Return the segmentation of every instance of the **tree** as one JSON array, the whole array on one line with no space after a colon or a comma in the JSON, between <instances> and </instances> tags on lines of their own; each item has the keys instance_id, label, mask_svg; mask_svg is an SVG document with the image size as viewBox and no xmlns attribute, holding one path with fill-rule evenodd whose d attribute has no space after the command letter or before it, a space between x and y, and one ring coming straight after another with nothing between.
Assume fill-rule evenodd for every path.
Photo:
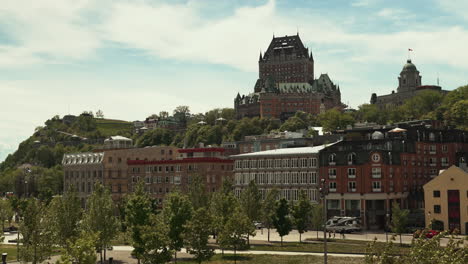
<instances>
[{"instance_id":1,"label":"tree","mask_svg":"<svg viewBox=\"0 0 468 264\"><path fill-rule=\"evenodd\" d=\"M96 117L102 119L104 118L104 114L102 110L98 110L96 113Z\"/></svg>"},{"instance_id":2,"label":"tree","mask_svg":"<svg viewBox=\"0 0 468 264\"><path fill-rule=\"evenodd\" d=\"M87 204L87 208L83 222L84 230L91 233L98 233L98 240L95 247L100 251L101 261L102 263L103 259L102 253L104 249L104 261L106 258L106 249L111 240L115 236L118 229L118 224L117 219L114 214L114 203L111 197L109 190L99 183L95 184L93 193L88 197Z\"/></svg>"},{"instance_id":3,"label":"tree","mask_svg":"<svg viewBox=\"0 0 468 264\"><path fill-rule=\"evenodd\" d=\"M406 231L407 221L408 223L408 217L409 211L407 210L402 210L399 205L398 203L394 203L392 208L391 225L392 232L399 234L400 238L400 245L402 245L402 233Z\"/></svg>"},{"instance_id":4,"label":"tree","mask_svg":"<svg viewBox=\"0 0 468 264\"><path fill-rule=\"evenodd\" d=\"M261 212L261 195L255 182L252 180L249 184L247 188L243 191L240 198L241 204L241 206L247 216L252 223L255 221L260 219L260 215L259 212ZM249 242L249 236L248 238L248 244Z\"/></svg>"},{"instance_id":5,"label":"tree","mask_svg":"<svg viewBox=\"0 0 468 264\"><path fill-rule=\"evenodd\" d=\"M3 230L5 229L5 221L8 221L10 225L11 224L11 220L13 216L13 209L10 204L10 202L6 199L4 199L0 198L0 220L2 223L2 231L0 234L3 234Z\"/></svg>"},{"instance_id":6,"label":"tree","mask_svg":"<svg viewBox=\"0 0 468 264\"><path fill-rule=\"evenodd\" d=\"M142 231L144 227L149 224L150 217L153 213L151 200L148 194L144 190L144 184L141 180L137 185L135 191L127 197L127 202L125 208L125 221L131 233L133 252L139 263L143 253Z\"/></svg>"},{"instance_id":7,"label":"tree","mask_svg":"<svg viewBox=\"0 0 468 264\"><path fill-rule=\"evenodd\" d=\"M238 199L234 196L233 191L232 182L228 179L223 181L222 188L214 193L210 202L210 209L213 220L213 224L212 227L216 235L222 230L223 230L227 222L235 211L239 204Z\"/></svg>"},{"instance_id":8,"label":"tree","mask_svg":"<svg viewBox=\"0 0 468 264\"><path fill-rule=\"evenodd\" d=\"M300 196L298 201L293 207L292 214L294 223L299 233L299 242L303 242L301 240L301 236L307 229L307 227L310 221L311 209L311 204L306 195L304 191L300 191Z\"/></svg>"},{"instance_id":9,"label":"tree","mask_svg":"<svg viewBox=\"0 0 468 264\"><path fill-rule=\"evenodd\" d=\"M95 264L97 259L95 248L95 243L98 239L98 235L90 233L82 232L76 240L72 241L70 240L66 251L64 255L62 255L60 260L55 263L58 264L71 264L75 263L86 264Z\"/></svg>"},{"instance_id":10,"label":"tree","mask_svg":"<svg viewBox=\"0 0 468 264\"><path fill-rule=\"evenodd\" d=\"M73 244L75 239L79 236L79 224L81 220L82 216L82 211L80 201L74 188L73 187L62 196L58 196L54 197L49 205L49 209L48 209L51 219L55 219L51 223L51 227L53 231L53 241L63 247L67 248L69 244Z\"/></svg>"},{"instance_id":11,"label":"tree","mask_svg":"<svg viewBox=\"0 0 468 264\"><path fill-rule=\"evenodd\" d=\"M265 198L262 203L261 207L262 211L261 215L263 224L267 227L268 233L268 241L270 241L270 230L273 224L275 218L276 212L277 201L279 194L279 190L276 188L274 188L269 191L268 192Z\"/></svg>"},{"instance_id":12,"label":"tree","mask_svg":"<svg viewBox=\"0 0 468 264\"><path fill-rule=\"evenodd\" d=\"M195 211L191 219L186 223L185 227L186 233L185 231L184 239L189 249L190 254L194 255L196 260L200 263L204 260L209 260L214 254L214 250L208 246L208 241L210 233L210 228L213 223L213 219L206 208L200 208Z\"/></svg>"},{"instance_id":13,"label":"tree","mask_svg":"<svg viewBox=\"0 0 468 264\"><path fill-rule=\"evenodd\" d=\"M142 258L142 264L152 264L165 263L171 260L172 252L169 248L170 246L170 239L168 235L169 231L169 227L165 222L161 214L157 215L151 215L149 225L144 226L142 236L142 243L143 247Z\"/></svg>"},{"instance_id":14,"label":"tree","mask_svg":"<svg viewBox=\"0 0 468 264\"><path fill-rule=\"evenodd\" d=\"M194 210L196 210L202 207L207 207L209 204L209 198L206 189L204 178L199 175L195 174L188 177L191 177L191 182L189 183L188 192L188 197L191 203Z\"/></svg>"},{"instance_id":15,"label":"tree","mask_svg":"<svg viewBox=\"0 0 468 264\"><path fill-rule=\"evenodd\" d=\"M287 235L292 229L292 225L291 221L289 217L289 208L288 203L286 199L282 198L279 202L278 206L277 206L275 219L274 223L273 223L277 231L281 238L281 247L283 244L283 236Z\"/></svg>"},{"instance_id":16,"label":"tree","mask_svg":"<svg viewBox=\"0 0 468 264\"><path fill-rule=\"evenodd\" d=\"M319 235L319 233L318 235L320 229L323 224L323 208L321 204L313 204L311 210L311 221L312 227L316 230L317 238L318 240Z\"/></svg>"},{"instance_id":17,"label":"tree","mask_svg":"<svg viewBox=\"0 0 468 264\"><path fill-rule=\"evenodd\" d=\"M239 207L229 219L226 224L224 228L220 233L219 240L221 247L226 247L231 246L234 251L234 256L236 256L236 251L240 248L245 245L247 240L249 236L254 234L255 230L255 226L253 224L244 212Z\"/></svg>"},{"instance_id":18,"label":"tree","mask_svg":"<svg viewBox=\"0 0 468 264\"><path fill-rule=\"evenodd\" d=\"M177 262L177 251L180 251L183 246L183 239L182 235L185 231L185 224L190 220L192 212L192 207L187 197L179 192L175 191L166 196L166 197L162 213L165 221L169 227L169 231L168 235L170 240L170 249L174 251L175 262Z\"/></svg>"},{"instance_id":19,"label":"tree","mask_svg":"<svg viewBox=\"0 0 468 264\"><path fill-rule=\"evenodd\" d=\"M375 239L366 249L365 264L392 264L396 263L401 264L430 264L434 263L447 264L460 264L468 263L468 248L461 239L456 239L454 235L450 235L446 232L442 232L430 239L426 239L425 234L429 230L425 229L419 238L413 238L409 251L404 254L403 255L394 248L392 241L390 241L383 246L377 244ZM445 246L441 246L441 238L445 237L449 236Z\"/></svg>"},{"instance_id":20,"label":"tree","mask_svg":"<svg viewBox=\"0 0 468 264\"><path fill-rule=\"evenodd\" d=\"M26 210L24 212L23 222L20 225L20 232L22 235L22 244L19 252L20 258L24 261L32 262L33 264L40 263L50 255L53 242L50 238L51 234L50 224L51 220L47 218L45 205L37 199L30 199L27 204Z\"/></svg>"},{"instance_id":21,"label":"tree","mask_svg":"<svg viewBox=\"0 0 468 264\"><path fill-rule=\"evenodd\" d=\"M329 110L328 110L324 113L320 114L318 118L320 123L325 131L332 131L338 129L344 129L349 125L353 125L355 121L353 117L349 114L347 113L343 113L336 109L331 109Z\"/></svg>"}]
</instances>

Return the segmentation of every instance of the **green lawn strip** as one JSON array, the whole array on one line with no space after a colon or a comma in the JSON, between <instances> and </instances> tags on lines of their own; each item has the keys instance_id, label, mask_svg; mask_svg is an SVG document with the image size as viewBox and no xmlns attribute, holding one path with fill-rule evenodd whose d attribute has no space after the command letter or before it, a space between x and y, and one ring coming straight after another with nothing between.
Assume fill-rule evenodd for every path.
<instances>
[{"instance_id":1,"label":"green lawn strip","mask_svg":"<svg viewBox=\"0 0 468 264\"><path fill-rule=\"evenodd\" d=\"M303 252L323 252L324 247L322 242L306 242L302 243L294 242L283 242L283 246L278 242L273 242L269 244L257 244L251 243L250 250L265 251L280 251ZM361 254L365 254L366 252L367 244L371 242L367 241L349 240L335 240L327 242L327 248L329 253L338 253ZM395 249L400 252L396 252L396 254L405 254L410 249L407 247L399 247L399 245L395 244ZM382 246L385 244L379 241L376 246Z\"/></svg>"},{"instance_id":2,"label":"green lawn strip","mask_svg":"<svg viewBox=\"0 0 468 264\"><path fill-rule=\"evenodd\" d=\"M306 264L323 263L323 257L319 256L310 256L278 255L236 255L237 263L251 264L249 263L262 264L271 264L275 263L288 264ZM328 257L329 263L338 264L353 264L362 263L362 258L342 257ZM230 254L225 254L224 257L220 254L216 254L210 261L203 261L202 263L216 264L225 263L234 263L234 255ZM188 264L197 263L195 260L178 260L178 264Z\"/></svg>"},{"instance_id":3,"label":"green lawn strip","mask_svg":"<svg viewBox=\"0 0 468 264\"><path fill-rule=\"evenodd\" d=\"M12 262L17 260L17 249L16 245L12 245L0 244L0 255L4 253L6 253L8 254L7 258L7 262ZM59 255L63 253L63 249L59 248L53 248L52 253L53 257L55 255Z\"/></svg>"},{"instance_id":4,"label":"green lawn strip","mask_svg":"<svg viewBox=\"0 0 468 264\"><path fill-rule=\"evenodd\" d=\"M15 261L16 261L17 255L17 249L15 245L6 245L2 244L1 246L0 244L0 255L4 253L6 253L8 254L7 259L8 262Z\"/></svg>"}]
</instances>

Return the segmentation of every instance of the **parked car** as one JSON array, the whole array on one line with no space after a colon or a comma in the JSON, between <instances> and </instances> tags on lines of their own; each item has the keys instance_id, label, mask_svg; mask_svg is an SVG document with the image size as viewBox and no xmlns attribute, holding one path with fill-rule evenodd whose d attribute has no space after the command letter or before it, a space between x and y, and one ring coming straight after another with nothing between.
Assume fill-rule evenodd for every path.
<instances>
[{"instance_id":1,"label":"parked car","mask_svg":"<svg viewBox=\"0 0 468 264\"><path fill-rule=\"evenodd\" d=\"M439 234L441 232L434 230L430 230L426 233L425 234L426 238L430 239L431 238Z\"/></svg>"},{"instance_id":2,"label":"parked car","mask_svg":"<svg viewBox=\"0 0 468 264\"><path fill-rule=\"evenodd\" d=\"M254 225L256 229L260 229L264 228L264 225L260 222L256 222L258 221L254 222Z\"/></svg>"},{"instance_id":3,"label":"parked car","mask_svg":"<svg viewBox=\"0 0 468 264\"><path fill-rule=\"evenodd\" d=\"M346 233L357 232L361 231L361 226L360 219L357 217L340 217L336 216L334 217L329 219L326 223L326 230L332 232L344 232Z\"/></svg>"}]
</instances>

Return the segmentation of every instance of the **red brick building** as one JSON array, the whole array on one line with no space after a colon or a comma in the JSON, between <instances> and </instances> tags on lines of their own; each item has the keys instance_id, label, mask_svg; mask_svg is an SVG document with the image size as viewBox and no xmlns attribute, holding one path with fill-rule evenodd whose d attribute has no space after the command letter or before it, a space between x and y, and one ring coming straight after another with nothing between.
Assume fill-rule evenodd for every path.
<instances>
[{"instance_id":1,"label":"red brick building","mask_svg":"<svg viewBox=\"0 0 468 264\"><path fill-rule=\"evenodd\" d=\"M148 192L161 203L163 201L166 194L176 189L186 192L194 176L199 176L205 179L206 189L207 192L214 192L220 188L224 179L232 177L233 173L233 160L229 159L224 156L225 148L195 148L193 149L179 149L177 158L172 160L128 160L128 178L129 190L132 190L139 181L144 181Z\"/></svg>"},{"instance_id":2,"label":"red brick building","mask_svg":"<svg viewBox=\"0 0 468 264\"><path fill-rule=\"evenodd\" d=\"M234 101L237 118L250 117L256 117L254 116L273 118L284 120L288 118L298 111L317 114L326 110L336 107L340 108L343 106L341 102L341 94L338 86L333 83L327 74L321 74L318 79L314 79L314 60L311 52L303 44L298 34L294 36L274 37L264 55L260 53L259 62L259 78L256 83L252 94L246 95L242 95L238 94Z\"/></svg>"},{"instance_id":3,"label":"red brick building","mask_svg":"<svg viewBox=\"0 0 468 264\"><path fill-rule=\"evenodd\" d=\"M360 216L365 227L374 229L383 228L393 202L397 202L406 208L424 208L424 200L422 186L438 174L440 170L446 169L452 165L464 166L468 151L468 132L444 128L438 128L436 123L415 122L398 124L394 126L386 126L349 130L345 131L345 140L324 149L320 154L320 178L324 179L329 192L327 198L328 218L335 215Z\"/></svg>"}]
</instances>

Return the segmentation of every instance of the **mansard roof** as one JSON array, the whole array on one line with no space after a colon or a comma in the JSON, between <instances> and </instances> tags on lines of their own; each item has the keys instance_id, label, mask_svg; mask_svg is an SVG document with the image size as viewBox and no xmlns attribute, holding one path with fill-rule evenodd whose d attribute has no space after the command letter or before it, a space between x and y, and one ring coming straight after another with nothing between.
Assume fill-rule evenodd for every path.
<instances>
[{"instance_id":1,"label":"mansard roof","mask_svg":"<svg viewBox=\"0 0 468 264\"><path fill-rule=\"evenodd\" d=\"M292 49L292 52L295 53L299 57L309 58L309 53L308 48L305 47L300 38L299 35L292 35L294 36L275 37L274 36L268 48L263 57L263 60L267 60L270 58L275 56L275 51L284 50L288 50Z\"/></svg>"}]
</instances>

